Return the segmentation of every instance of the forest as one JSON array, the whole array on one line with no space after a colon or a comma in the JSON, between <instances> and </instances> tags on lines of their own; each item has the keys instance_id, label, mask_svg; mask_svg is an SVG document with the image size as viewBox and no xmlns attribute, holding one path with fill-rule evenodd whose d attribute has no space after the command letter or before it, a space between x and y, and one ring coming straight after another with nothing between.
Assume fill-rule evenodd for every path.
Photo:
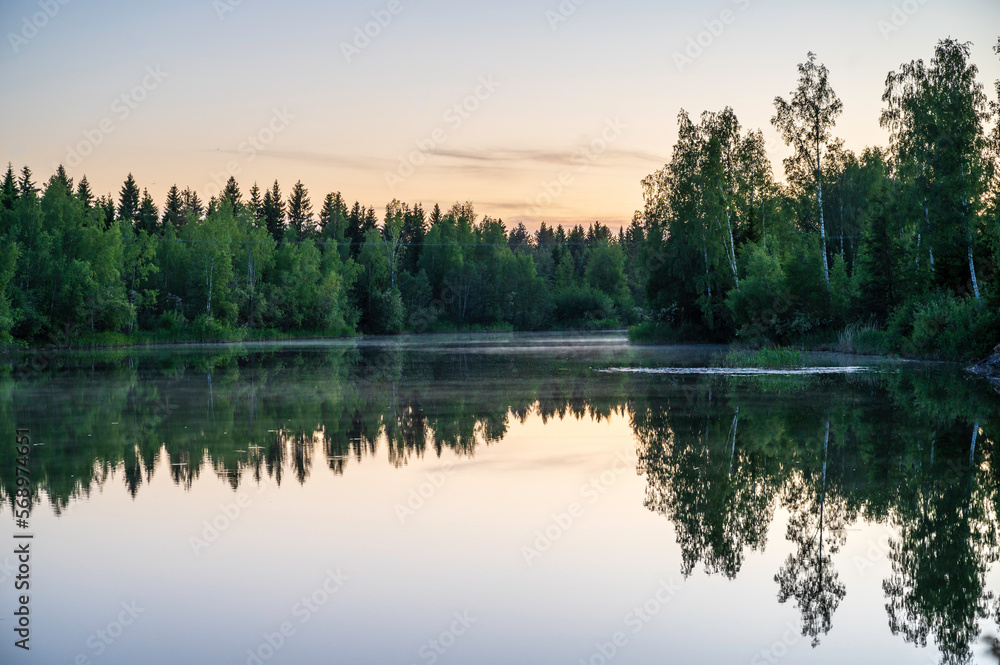
<instances>
[{"instance_id":1,"label":"forest","mask_svg":"<svg viewBox=\"0 0 1000 665\"><path fill-rule=\"evenodd\" d=\"M744 130L732 109L678 116L678 138L669 163L642 181L644 205L626 228L601 224L507 228L501 220L478 215L472 203L457 203L447 210L392 200L380 221L373 209L333 191L315 203L300 181L285 196L278 182L244 191L233 177L219 196L204 202L195 191L172 186L161 209L130 173L116 196L95 194L85 175L75 183L62 166L42 184L26 165L18 173L10 163L0 183L0 345L81 344L106 345L189 340L236 340L415 332L626 328L634 341L732 341L751 346L787 345L957 360L983 356L1000 340L997 279L1000 237L1000 80L991 101L966 42L940 40L930 61L914 60L887 74L881 119L890 144L853 153L836 134L836 122L844 109L830 82L830 71L810 52L789 96L775 98L772 123L793 153L784 163L784 182L775 179L761 130Z\"/></svg>"}]
</instances>

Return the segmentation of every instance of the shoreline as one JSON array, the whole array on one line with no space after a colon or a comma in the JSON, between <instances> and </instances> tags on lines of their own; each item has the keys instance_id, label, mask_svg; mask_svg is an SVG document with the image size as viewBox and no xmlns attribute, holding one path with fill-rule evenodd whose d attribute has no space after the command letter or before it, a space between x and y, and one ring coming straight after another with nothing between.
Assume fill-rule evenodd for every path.
<instances>
[{"instance_id":1,"label":"shoreline","mask_svg":"<svg viewBox=\"0 0 1000 665\"><path fill-rule=\"evenodd\" d=\"M312 343L335 343L380 341L415 338L430 339L453 335L480 335L486 337L505 335L518 335L522 336L620 334L630 348L679 347L717 347L754 353L762 349L732 341L721 343L643 340L632 340L628 329L576 329L535 331L459 330L432 332L406 332L394 335L353 334L347 335L266 336L243 339L172 340L133 340L121 343L77 343L22 346L11 344L0 349L1 366L19 367L13 360L19 356L32 357L40 354L47 357L66 352L104 352L138 350L209 348L223 349L248 345ZM995 383L1000 380L1000 374L990 372L989 368L996 365L996 355L974 363L929 357L909 357L899 354L869 353L837 349L826 343L816 345L794 344L780 347L808 354L827 354L896 362L910 362L961 367L968 373Z\"/></svg>"},{"instance_id":2,"label":"shoreline","mask_svg":"<svg viewBox=\"0 0 1000 665\"><path fill-rule=\"evenodd\" d=\"M605 334L620 333L631 345L642 346L628 339L627 328L611 329L585 329L577 328L538 331L486 330L449 330L430 332L404 332L392 335L358 333L350 335L314 335L294 336L280 335L241 339L169 340L131 340L120 343L94 343L82 342L35 344L21 346L15 343L0 348L0 355L31 354L41 351L108 351L124 349L177 348L200 347L221 347L251 344L313 342L331 342L398 339L414 337L427 338L451 335L481 335L488 336L511 335ZM705 346L692 343L677 346Z\"/></svg>"}]
</instances>

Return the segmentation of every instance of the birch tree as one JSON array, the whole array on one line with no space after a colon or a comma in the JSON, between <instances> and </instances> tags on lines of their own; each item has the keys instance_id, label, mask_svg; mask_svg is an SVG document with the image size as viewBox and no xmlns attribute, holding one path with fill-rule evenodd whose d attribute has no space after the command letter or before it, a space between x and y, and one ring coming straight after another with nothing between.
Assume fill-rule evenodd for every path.
<instances>
[{"instance_id":1,"label":"birch tree","mask_svg":"<svg viewBox=\"0 0 1000 665\"><path fill-rule=\"evenodd\" d=\"M391 286L396 287L397 276L403 245L403 231L408 207L397 199L393 199L386 207L386 212L382 232L383 245L385 250Z\"/></svg>"},{"instance_id":2,"label":"birch tree","mask_svg":"<svg viewBox=\"0 0 1000 665\"><path fill-rule=\"evenodd\" d=\"M790 181L792 173L812 171L817 191L817 206L823 256L824 276L829 285L829 267L825 223L823 208L823 159L832 140L831 131L844 107L829 83L829 72L825 65L816 63L816 54L809 52L807 62L799 65L799 84L788 101L779 96L774 101L776 111L771 123L777 128L786 144L793 147L795 153L784 162Z\"/></svg>"},{"instance_id":3,"label":"birch tree","mask_svg":"<svg viewBox=\"0 0 1000 665\"><path fill-rule=\"evenodd\" d=\"M887 104L881 123L890 130L897 173L902 178L915 178L925 216L923 227L929 235L931 269L936 283L944 287L971 292L977 299L981 298L975 262L975 248L982 231L982 204L990 177L985 126L990 113L983 85L976 80L978 68L970 62L970 44L948 39L939 42L929 64L916 60L889 74L883 99ZM922 233L918 231L917 245L922 243ZM967 275L969 288L963 287Z\"/></svg>"}]
</instances>

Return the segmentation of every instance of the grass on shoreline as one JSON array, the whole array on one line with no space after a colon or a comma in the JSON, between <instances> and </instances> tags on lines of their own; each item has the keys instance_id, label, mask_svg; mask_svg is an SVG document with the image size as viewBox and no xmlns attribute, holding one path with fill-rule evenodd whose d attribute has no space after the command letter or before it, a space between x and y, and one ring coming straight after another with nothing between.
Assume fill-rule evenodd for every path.
<instances>
[{"instance_id":1,"label":"grass on shoreline","mask_svg":"<svg viewBox=\"0 0 1000 665\"><path fill-rule=\"evenodd\" d=\"M769 348L755 351L740 349L732 349L721 359L721 366L735 368L751 368L782 369L802 367L804 365L805 355L802 351L790 348Z\"/></svg>"}]
</instances>

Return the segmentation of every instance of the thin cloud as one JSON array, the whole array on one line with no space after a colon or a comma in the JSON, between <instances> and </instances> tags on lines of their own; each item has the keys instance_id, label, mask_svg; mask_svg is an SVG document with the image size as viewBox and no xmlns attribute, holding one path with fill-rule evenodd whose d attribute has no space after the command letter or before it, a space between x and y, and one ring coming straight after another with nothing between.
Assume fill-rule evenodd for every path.
<instances>
[{"instance_id":1,"label":"thin cloud","mask_svg":"<svg viewBox=\"0 0 1000 665\"><path fill-rule=\"evenodd\" d=\"M393 160L361 156L348 156L332 154L326 154L296 151L285 151L265 149L255 153L258 158L272 158L288 160L304 163L325 166L333 166L364 170L389 168L394 164ZM242 152L235 150L220 150L216 151L208 151L220 154L243 156Z\"/></svg>"},{"instance_id":2,"label":"thin cloud","mask_svg":"<svg viewBox=\"0 0 1000 665\"><path fill-rule=\"evenodd\" d=\"M582 152L578 149L558 151L550 151L523 149L435 149L431 154L467 162L492 164L495 168L522 168L524 164L529 163L570 167L579 167L581 163L580 159L582 155L593 155L588 164L599 167L603 166L620 165L624 163L649 162L663 164L666 160L659 156L644 151L614 148L613 145L600 154Z\"/></svg>"},{"instance_id":3,"label":"thin cloud","mask_svg":"<svg viewBox=\"0 0 1000 665\"><path fill-rule=\"evenodd\" d=\"M581 168L580 150L491 149L487 148L455 149L438 148L427 153L429 157L428 161L416 170L437 173L470 172L493 177L515 177L530 171L545 173L551 172L555 168ZM366 156L329 154L301 151L273 150L266 149L256 153L256 157L288 160L313 165L347 168L364 171L395 171L399 159ZM586 163L588 167L597 168L642 163L662 164L666 161L658 155L638 150L619 149L612 146ZM240 150L205 150L205 152L237 157L242 156Z\"/></svg>"}]
</instances>

